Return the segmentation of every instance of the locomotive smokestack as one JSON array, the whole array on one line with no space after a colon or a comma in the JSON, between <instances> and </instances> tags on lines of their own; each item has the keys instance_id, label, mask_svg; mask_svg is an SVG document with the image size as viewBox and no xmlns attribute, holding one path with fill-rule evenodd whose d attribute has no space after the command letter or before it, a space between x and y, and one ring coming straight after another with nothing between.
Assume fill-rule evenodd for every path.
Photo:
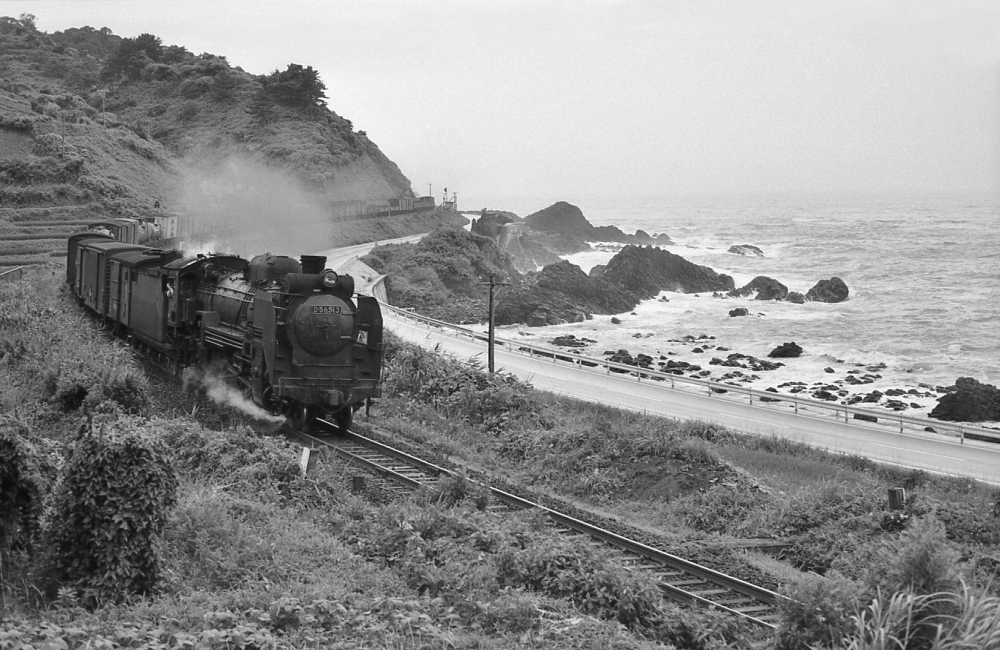
<instances>
[{"instance_id":1,"label":"locomotive smokestack","mask_svg":"<svg viewBox=\"0 0 1000 650\"><path fill-rule=\"evenodd\" d=\"M306 255L299 257L303 274L320 274L325 268L327 256Z\"/></svg>"}]
</instances>

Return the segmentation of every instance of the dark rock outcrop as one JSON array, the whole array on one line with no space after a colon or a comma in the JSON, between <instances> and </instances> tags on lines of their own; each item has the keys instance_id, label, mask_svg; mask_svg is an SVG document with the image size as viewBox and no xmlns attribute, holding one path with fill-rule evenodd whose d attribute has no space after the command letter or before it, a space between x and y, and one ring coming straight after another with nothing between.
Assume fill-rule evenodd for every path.
<instances>
[{"instance_id":1,"label":"dark rock outcrop","mask_svg":"<svg viewBox=\"0 0 1000 650\"><path fill-rule=\"evenodd\" d=\"M566 261L544 267L540 272L528 276L523 286L516 287L496 306L496 322L500 324L525 323L531 326L549 325L564 322L580 322L589 318L593 313L612 314L630 311L640 302L635 295L600 278L591 278L578 267Z\"/></svg>"},{"instance_id":2,"label":"dark rock outcrop","mask_svg":"<svg viewBox=\"0 0 1000 650\"><path fill-rule=\"evenodd\" d=\"M735 288L732 277L718 273L708 267L694 264L675 254L653 247L641 247L629 245L625 247L609 261L604 270L602 278L617 285L643 299L654 297L663 290L691 293L717 291L729 291Z\"/></svg>"},{"instance_id":3,"label":"dark rock outcrop","mask_svg":"<svg viewBox=\"0 0 1000 650\"><path fill-rule=\"evenodd\" d=\"M606 265L600 264L592 267L588 274L589 276L594 278L598 278L602 277L605 269Z\"/></svg>"},{"instance_id":4,"label":"dark rock outcrop","mask_svg":"<svg viewBox=\"0 0 1000 650\"><path fill-rule=\"evenodd\" d=\"M804 350L794 342L784 342L770 352L767 356L770 358L790 358L799 357Z\"/></svg>"},{"instance_id":5,"label":"dark rock outcrop","mask_svg":"<svg viewBox=\"0 0 1000 650\"><path fill-rule=\"evenodd\" d=\"M471 232L496 239L500 238L503 226L509 223L522 221L516 214L510 212L487 210L484 209L481 213L479 219L473 219L470 228Z\"/></svg>"},{"instance_id":6,"label":"dark rock outcrop","mask_svg":"<svg viewBox=\"0 0 1000 650\"><path fill-rule=\"evenodd\" d=\"M663 234L652 236L639 230L635 235L628 235L615 226L593 226L586 218L578 207L564 201L560 201L525 218L525 224L534 231L554 235L567 235L587 241L605 241L632 244L673 244L667 235Z\"/></svg>"},{"instance_id":7,"label":"dark rock outcrop","mask_svg":"<svg viewBox=\"0 0 1000 650\"><path fill-rule=\"evenodd\" d=\"M802 293L794 291L789 291L785 298L785 301L797 304L804 304L805 300L805 297Z\"/></svg>"},{"instance_id":8,"label":"dark rock outcrop","mask_svg":"<svg viewBox=\"0 0 1000 650\"><path fill-rule=\"evenodd\" d=\"M749 310L745 308L741 307L729 311L729 316L732 317L749 316Z\"/></svg>"},{"instance_id":9,"label":"dark rock outcrop","mask_svg":"<svg viewBox=\"0 0 1000 650\"><path fill-rule=\"evenodd\" d=\"M556 337L550 342L552 345L566 347L585 347L590 344L595 343L597 341L581 337L577 339L575 335L569 334Z\"/></svg>"},{"instance_id":10,"label":"dark rock outcrop","mask_svg":"<svg viewBox=\"0 0 1000 650\"><path fill-rule=\"evenodd\" d=\"M730 247L726 253L748 256L764 257L763 251L759 248L755 246L747 244L735 245Z\"/></svg>"},{"instance_id":11,"label":"dark rock outcrop","mask_svg":"<svg viewBox=\"0 0 1000 650\"><path fill-rule=\"evenodd\" d=\"M534 272L546 265L559 262L562 255L590 250L589 244L581 238L568 235L552 235L544 233L536 233L527 228L523 220L514 213L483 209L479 218L472 221L471 232L482 236L489 237L496 241L500 248L508 253L515 268L522 273Z\"/></svg>"},{"instance_id":12,"label":"dark rock outcrop","mask_svg":"<svg viewBox=\"0 0 1000 650\"><path fill-rule=\"evenodd\" d=\"M836 303L846 301L849 295L849 290L845 282L838 277L833 277L828 280L821 280L806 293L805 300L830 303Z\"/></svg>"},{"instance_id":13,"label":"dark rock outcrop","mask_svg":"<svg viewBox=\"0 0 1000 650\"><path fill-rule=\"evenodd\" d=\"M764 276L757 276L752 280L741 288L732 290L727 294L731 297L744 297L756 293L756 300L784 300L788 294L788 288L777 280Z\"/></svg>"},{"instance_id":14,"label":"dark rock outcrop","mask_svg":"<svg viewBox=\"0 0 1000 650\"><path fill-rule=\"evenodd\" d=\"M749 369L755 372L775 370L785 365L780 362L771 362L748 355L740 353L731 353L725 360L715 357L708 363L711 365Z\"/></svg>"},{"instance_id":15,"label":"dark rock outcrop","mask_svg":"<svg viewBox=\"0 0 1000 650\"><path fill-rule=\"evenodd\" d=\"M943 420L967 422L996 421L1000 420L1000 390L995 386L981 383L974 378L962 377L957 380L955 386L939 398L937 406L930 412L929 417Z\"/></svg>"}]
</instances>

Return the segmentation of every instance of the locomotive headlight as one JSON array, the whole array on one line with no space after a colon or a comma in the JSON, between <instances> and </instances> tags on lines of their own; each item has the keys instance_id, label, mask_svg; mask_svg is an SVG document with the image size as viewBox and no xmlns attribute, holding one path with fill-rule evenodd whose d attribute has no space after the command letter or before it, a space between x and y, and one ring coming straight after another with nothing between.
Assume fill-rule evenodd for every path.
<instances>
[{"instance_id":1,"label":"locomotive headlight","mask_svg":"<svg viewBox=\"0 0 1000 650\"><path fill-rule=\"evenodd\" d=\"M332 270L328 269L322 272L321 279L322 283L324 287L329 288L333 288L336 284L339 278L336 272Z\"/></svg>"}]
</instances>

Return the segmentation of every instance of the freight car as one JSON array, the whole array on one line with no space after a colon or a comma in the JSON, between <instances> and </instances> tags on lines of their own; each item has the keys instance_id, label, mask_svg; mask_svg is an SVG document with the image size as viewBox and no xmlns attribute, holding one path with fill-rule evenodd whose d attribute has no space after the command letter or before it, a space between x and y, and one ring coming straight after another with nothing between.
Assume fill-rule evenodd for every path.
<instances>
[{"instance_id":1,"label":"freight car","mask_svg":"<svg viewBox=\"0 0 1000 650\"><path fill-rule=\"evenodd\" d=\"M87 225L87 231L108 235L118 241L131 244L143 244L159 237L160 226L152 220L143 220L131 218L116 218Z\"/></svg>"},{"instance_id":2,"label":"freight car","mask_svg":"<svg viewBox=\"0 0 1000 650\"><path fill-rule=\"evenodd\" d=\"M400 214L435 210L435 199L431 196L423 196L421 197L402 197L379 201L344 201L332 203L331 213L334 219L342 221L347 220L384 217Z\"/></svg>"},{"instance_id":3,"label":"freight car","mask_svg":"<svg viewBox=\"0 0 1000 650\"><path fill-rule=\"evenodd\" d=\"M91 232L71 235L68 248L67 280L74 295L86 307L123 334L130 343L171 364L175 371L194 366L208 372L219 370L263 409L289 416L297 428L304 429L316 417L330 418L345 431L351 424L354 412L369 400L379 396L383 352L381 311L375 298L354 295L354 278L324 268L326 257L304 256L299 260L267 254L248 260L232 255L185 256L180 250L163 250L116 240L107 234Z\"/></svg>"}]
</instances>

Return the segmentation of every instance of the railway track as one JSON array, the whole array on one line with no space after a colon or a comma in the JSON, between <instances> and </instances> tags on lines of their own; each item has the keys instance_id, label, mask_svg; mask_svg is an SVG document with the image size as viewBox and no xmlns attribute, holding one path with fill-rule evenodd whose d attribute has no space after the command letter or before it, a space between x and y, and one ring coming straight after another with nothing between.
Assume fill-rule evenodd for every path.
<instances>
[{"instance_id":1,"label":"railway track","mask_svg":"<svg viewBox=\"0 0 1000 650\"><path fill-rule=\"evenodd\" d=\"M591 543L605 547L626 567L652 574L667 597L683 604L715 608L746 620L768 630L775 630L778 619L778 606L786 598L767 589L703 566L491 486L482 486L489 490L492 500L491 510L539 508L562 535L584 537ZM292 431L290 435L311 448L327 450L359 468L384 480L388 489L402 493L425 487L434 490L444 477L455 476L454 472L353 432L333 434L334 425L319 420L316 427L330 430L310 432Z\"/></svg>"}]
</instances>

